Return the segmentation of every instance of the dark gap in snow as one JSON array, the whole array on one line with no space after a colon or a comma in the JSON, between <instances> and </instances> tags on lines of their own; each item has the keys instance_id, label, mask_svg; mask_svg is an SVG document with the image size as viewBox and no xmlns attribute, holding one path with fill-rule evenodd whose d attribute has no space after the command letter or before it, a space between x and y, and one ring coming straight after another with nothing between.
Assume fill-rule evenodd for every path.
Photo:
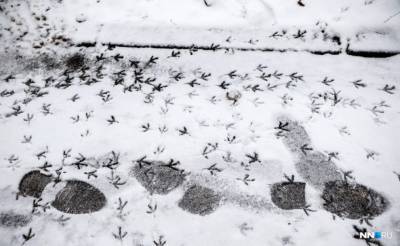
<instances>
[{"instance_id":1,"label":"dark gap in snow","mask_svg":"<svg viewBox=\"0 0 400 246\"><path fill-rule=\"evenodd\" d=\"M213 44L209 46L195 45L181 45L159 44L135 44L113 43L101 43L102 46L107 46L111 49L117 47L125 48L146 49L164 49L185 50L189 50L194 52L199 50L208 51L226 50L231 51L237 51L252 52L256 51L265 52L278 52L282 53L289 52L305 52L317 55L338 55L342 53L341 49L337 50L316 50L304 49L284 48L280 49L276 48L262 48L240 47L230 47ZM75 45L77 47L83 47L87 48L94 47L98 44L95 42L82 42Z\"/></svg>"},{"instance_id":2,"label":"dark gap in snow","mask_svg":"<svg viewBox=\"0 0 400 246\"><path fill-rule=\"evenodd\" d=\"M224 50L229 50L251 52L255 51L268 52L279 52L283 53L288 52L307 52L316 55L338 55L343 53L341 49L324 50L320 50L287 48L283 49L271 48L262 48L240 47L231 47L216 45L205 46L199 45L184 45L150 44L134 44L112 43L101 43L101 45L111 47L133 48L164 49L186 50L190 50L194 51L199 50L209 51ZM345 52L348 55L353 56L357 56L369 58L384 58L394 56L400 54L400 51L358 51L347 48ZM75 46L80 47L94 47L98 44L95 42L82 42L75 45Z\"/></svg>"},{"instance_id":3,"label":"dark gap in snow","mask_svg":"<svg viewBox=\"0 0 400 246\"><path fill-rule=\"evenodd\" d=\"M312 53L310 54L321 55L328 55L326 54L333 55L338 55L342 53L342 51L340 50L327 50L323 51L317 50L308 50L308 52Z\"/></svg>"},{"instance_id":4,"label":"dark gap in snow","mask_svg":"<svg viewBox=\"0 0 400 246\"><path fill-rule=\"evenodd\" d=\"M84 47L88 48L91 47L95 47L97 43L95 42L82 42L80 43L75 46L80 47Z\"/></svg>"},{"instance_id":5,"label":"dark gap in snow","mask_svg":"<svg viewBox=\"0 0 400 246\"><path fill-rule=\"evenodd\" d=\"M400 54L400 51L379 50L357 50L350 48L350 43L348 43L346 49L346 54L353 56L365 57L366 58L385 58L394 56Z\"/></svg>"},{"instance_id":6,"label":"dark gap in snow","mask_svg":"<svg viewBox=\"0 0 400 246\"><path fill-rule=\"evenodd\" d=\"M353 50L348 48L347 50L346 48L346 54L353 56L363 57L368 58L386 58L394 56L400 54L400 51L371 51Z\"/></svg>"}]
</instances>

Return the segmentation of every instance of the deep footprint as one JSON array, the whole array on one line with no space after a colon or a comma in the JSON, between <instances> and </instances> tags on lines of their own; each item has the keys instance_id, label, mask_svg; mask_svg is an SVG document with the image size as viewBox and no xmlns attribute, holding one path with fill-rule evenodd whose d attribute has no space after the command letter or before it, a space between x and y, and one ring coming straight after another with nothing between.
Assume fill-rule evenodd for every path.
<instances>
[{"instance_id":1,"label":"deep footprint","mask_svg":"<svg viewBox=\"0 0 400 246\"><path fill-rule=\"evenodd\" d=\"M36 170L37 171L32 171L25 174L21 180L19 184L19 191L21 195L26 196L32 196L38 198L40 197L42 193L45 188L52 180L51 176L49 175L42 174L41 172Z\"/></svg>"},{"instance_id":2,"label":"deep footprint","mask_svg":"<svg viewBox=\"0 0 400 246\"><path fill-rule=\"evenodd\" d=\"M359 219L365 217L374 217L383 213L389 206L389 202L382 195L375 191L360 184L350 184L343 181L332 181L327 183L326 184L322 197L325 201L324 206L326 210L335 214L341 217L345 217L351 219Z\"/></svg>"},{"instance_id":3,"label":"deep footprint","mask_svg":"<svg viewBox=\"0 0 400 246\"><path fill-rule=\"evenodd\" d=\"M79 214L90 213L98 211L104 207L106 203L106 199L103 193L99 190L93 186L85 182L76 180L69 180L64 188L59 191L56 196L54 201L52 202L52 206L58 210L62 212L73 214Z\"/></svg>"},{"instance_id":4,"label":"deep footprint","mask_svg":"<svg viewBox=\"0 0 400 246\"><path fill-rule=\"evenodd\" d=\"M185 175L182 170L175 168L169 167L166 163L159 161L154 161L149 165L141 165L137 164L133 169L136 179L152 194L167 194L182 184L185 179Z\"/></svg>"},{"instance_id":5,"label":"deep footprint","mask_svg":"<svg viewBox=\"0 0 400 246\"><path fill-rule=\"evenodd\" d=\"M273 203L278 207L285 210L298 209L304 208L306 206L305 193L305 188L306 184L302 182L282 182L273 184L271 191L271 198Z\"/></svg>"},{"instance_id":6,"label":"deep footprint","mask_svg":"<svg viewBox=\"0 0 400 246\"><path fill-rule=\"evenodd\" d=\"M184 210L194 214L202 215L202 216L210 214L216 210L220 205L222 198L219 194L208 188L198 185L194 185L189 188L179 202L178 206Z\"/></svg>"}]
</instances>

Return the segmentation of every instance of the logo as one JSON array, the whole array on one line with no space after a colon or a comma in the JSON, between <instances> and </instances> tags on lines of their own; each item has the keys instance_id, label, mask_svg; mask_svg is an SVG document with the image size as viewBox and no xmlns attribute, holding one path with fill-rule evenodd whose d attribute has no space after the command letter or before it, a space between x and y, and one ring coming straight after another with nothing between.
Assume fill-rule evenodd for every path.
<instances>
[{"instance_id":1,"label":"logo","mask_svg":"<svg viewBox=\"0 0 400 246\"><path fill-rule=\"evenodd\" d=\"M377 231L375 232L359 232L359 239L377 239L388 238L388 239L392 238L392 232L383 232Z\"/></svg>"}]
</instances>

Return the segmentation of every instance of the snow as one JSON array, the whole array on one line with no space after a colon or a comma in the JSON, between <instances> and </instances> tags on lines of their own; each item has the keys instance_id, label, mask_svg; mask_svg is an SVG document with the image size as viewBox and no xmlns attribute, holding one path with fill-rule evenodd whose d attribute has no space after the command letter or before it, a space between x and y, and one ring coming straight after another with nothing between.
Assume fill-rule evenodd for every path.
<instances>
[{"instance_id":1,"label":"snow","mask_svg":"<svg viewBox=\"0 0 400 246\"><path fill-rule=\"evenodd\" d=\"M209 8L200 0L162 0L112 1L108 0L34 1L20 1L0 1L5 10L1 16L0 89L0 140L0 212L26 215L30 220L26 226L7 227L0 224L0 245L164 245L230 245L350 245L364 245L365 241L353 239L353 224L371 231L393 232L393 238L380 240L384 245L397 246L400 241L400 155L397 144L400 137L399 55L386 58L367 58L350 56L343 52L337 55L314 55L308 51L343 51L349 43L351 50L399 52L400 15L384 22L400 8L400 2L393 0L350 1L302 0L306 7L301 7L294 1L239 0L211 1ZM338 171L352 171L353 180L382 194L391 203L387 211L371 220L371 225L333 215L324 209L321 188L315 186L295 168L299 153L294 153L277 134L278 119L286 117L298 122L309 135L313 149L326 155L337 151L339 157L331 159ZM108 203L99 212L78 215L63 213L50 206L45 211L40 207L32 213L33 197L16 197L20 180L25 174L42 166L47 162L53 166L41 172L57 176L57 170L62 167L61 180L83 180L104 193ZM169 162L170 158L181 163L177 166L187 174L184 183L167 194L152 194L135 178L134 167L143 156L148 160ZM273 204L270 193L273 184L285 181L284 175L293 175L296 181L305 182L306 201L312 211L307 215L302 209L282 210ZM184 194L193 185L200 185L213 190L223 197L221 205L212 213L202 216L181 209L178 204ZM122 44L196 45L208 47L213 43L225 47L217 50L169 49L106 47L100 43ZM83 73L80 68L65 75L67 58L76 53L83 54L88 70ZM143 87L126 90L135 80L134 59L143 70L143 80L154 78L155 82L139 83ZM64 182L46 187L41 204L51 203ZM27 80L31 78L44 94L38 98L29 94ZM112 170L104 166L112 151L119 154L119 164ZM86 157L88 165L79 169L72 164L81 154ZM51 40L58 34L70 39L57 45ZM98 42L94 47L75 47L79 42ZM26 242L22 237L31 227L35 236ZM64 89L56 85L71 77L71 85ZM125 73L122 84L114 85L122 69ZM259 161L251 162L248 157L257 153ZM46 21L34 20L34 16L46 15ZM299 31L306 30L304 37L293 38ZM97 70L102 63L104 77L99 76ZM209 169L214 163L219 170L212 174ZM155 64L146 65L151 57L157 57ZM97 178L87 176L90 171L96 171ZM341 44L332 40L333 36L340 36ZM87 85L91 78L97 78L99 82ZM55 80L48 85L44 82L50 76ZM127 203L123 210L118 210L121 201ZM13 116L18 105L23 112ZM23 38L17 38L23 31L29 31ZM111 99L100 96L105 90ZM120 185L114 183L116 176L120 178ZM340 100L335 102L333 97L336 92ZM271 48L283 52L265 52ZM118 240L119 228L124 236ZM166 86L157 91L157 84ZM97 62L102 53L105 59ZM237 96L237 103L229 98ZM188 134L181 133L186 126Z\"/></svg>"},{"instance_id":2,"label":"snow","mask_svg":"<svg viewBox=\"0 0 400 246\"><path fill-rule=\"evenodd\" d=\"M322 45L321 36L317 37L319 29L327 29L327 33L339 34L344 44L347 39L354 39L360 32L383 33L388 33L389 39L395 44L394 51L399 51L399 41L400 21L398 17L387 21L388 17L394 14L400 7L399 2L394 0L368 1L304 1L305 7L300 7L292 1L238 0L214 1L211 7L207 7L199 0L148 1L144 0L136 1L134 5L128 0L121 0L117 6L110 0L103 1L68 1L54 10L53 16L58 22L62 21L63 27L72 39L78 42L89 41L125 43L190 44L224 43L226 38L231 37L232 41L228 46L247 46L250 39L256 42L250 45L256 47L281 48L305 47L315 49L330 48L334 45ZM307 44L294 40L290 37L299 30L308 30L307 38ZM278 41L269 37L273 32L286 30L289 35ZM83 15L87 21L77 24L75 19ZM373 42L381 49L391 48L382 43Z\"/></svg>"}]
</instances>

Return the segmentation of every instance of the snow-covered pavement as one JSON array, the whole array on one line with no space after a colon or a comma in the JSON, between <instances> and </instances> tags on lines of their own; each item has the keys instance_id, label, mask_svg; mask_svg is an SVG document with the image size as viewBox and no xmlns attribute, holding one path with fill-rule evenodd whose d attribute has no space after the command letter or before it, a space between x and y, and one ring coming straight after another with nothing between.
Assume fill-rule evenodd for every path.
<instances>
[{"instance_id":1,"label":"snow-covered pavement","mask_svg":"<svg viewBox=\"0 0 400 246\"><path fill-rule=\"evenodd\" d=\"M322 1L285 2L278 6L268 1L186 1L173 0L168 4L158 1L122 1L117 7L114 1L15 1L1 1L1 40L4 44L0 58L0 246L19 245L274 245L318 246L323 245L379 245L396 246L400 244L400 155L397 144L400 134L399 64L398 17L389 18L400 3L393 1L359 1L349 4L339 1L325 5ZM363 239L357 238L363 231L388 233L391 237ZM345 29L351 18L367 14L376 21L356 19ZM295 14L291 17L285 14L285 10Z\"/></svg>"}]
</instances>

